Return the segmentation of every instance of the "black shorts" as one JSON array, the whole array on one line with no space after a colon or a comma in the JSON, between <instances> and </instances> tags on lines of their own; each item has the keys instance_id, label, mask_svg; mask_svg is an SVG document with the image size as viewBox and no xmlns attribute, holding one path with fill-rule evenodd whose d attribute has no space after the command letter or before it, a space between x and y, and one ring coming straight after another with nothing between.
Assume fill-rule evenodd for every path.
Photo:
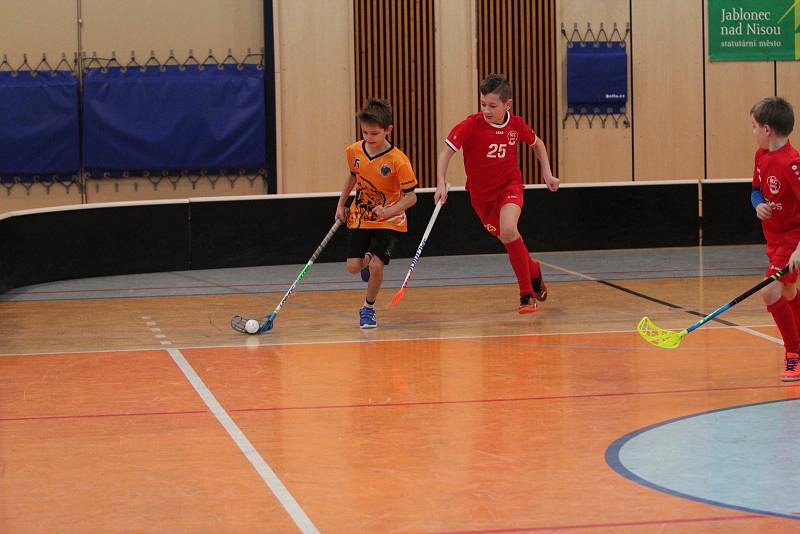
<instances>
[{"instance_id":1,"label":"black shorts","mask_svg":"<svg viewBox=\"0 0 800 534\"><path fill-rule=\"evenodd\" d=\"M368 252L381 259L385 265L388 265L394 248L401 233L394 230L384 229L350 229L348 237L347 254L347 258L361 258Z\"/></svg>"}]
</instances>

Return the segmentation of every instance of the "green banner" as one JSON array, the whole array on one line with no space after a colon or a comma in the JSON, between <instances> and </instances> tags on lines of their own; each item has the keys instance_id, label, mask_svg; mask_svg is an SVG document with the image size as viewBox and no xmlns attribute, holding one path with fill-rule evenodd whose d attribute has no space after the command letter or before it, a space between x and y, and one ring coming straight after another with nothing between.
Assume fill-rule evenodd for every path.
<instances>
[{"instance_id":1,"label":"green banner","mask_svg":"<svg viewBox=\"0 0 800 534\"><path fill-rule=\"evenodd\" d=\"M800 0L708 0L708 32L710 61L756 61L795 60L800 59L800 41L798 37L797 29L800 24Z\"/></svg>"}]
</instances>

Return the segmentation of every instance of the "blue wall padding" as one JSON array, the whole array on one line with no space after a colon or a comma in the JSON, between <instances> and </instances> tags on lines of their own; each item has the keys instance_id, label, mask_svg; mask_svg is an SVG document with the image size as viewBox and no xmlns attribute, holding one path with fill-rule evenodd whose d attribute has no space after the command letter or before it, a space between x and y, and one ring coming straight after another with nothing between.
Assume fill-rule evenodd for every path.
<instances>
[{"instance_id":1,"label":"blue wall padding","mask_svg":"<svg viewBox=\"0 0 800 534\"><path fill-rule=\"evenodd\" d=\"M70 71L38 72L34 76L31 71L19 71L15 77L9 72L0 72L0 180L9 181L18 176L25 180L37 175L50 179L53 175L70 176L77 174L79 167L79 123L77 78Z\"/></svg>"},{"instance_id":2,"label":"blue wall padding","mask_svg":"<svg viewBox=\"0 0 800 534\"><path fill-rule=\"evenodd\" d=\"M215 65L208 65L202 70L196 65L187 65L183 71L177 65L164 67L129 68L88 69L84 79L84 164L94 178L104 173L177 171L257 170L265 166L265 119L263 70L254 65L225 65L221 70Z\"/></svg>"},{"instance_id":3,"label":"blue wall padding","mask_svg":"<svg viewBox=\"0 0 800 534\"><path fill-rule=\"evenodd\" d=\"M627 58L626 49L621 42L602 42L597 46L590 42L583 46L575 44L567 49L567 97L568 107L573 108L573 112L579 113L581 107L586 107L586 112L593 113L596 107L604 114L609 106L616 112L626 105L627 97Z\"/></svg>"}]
</instances>

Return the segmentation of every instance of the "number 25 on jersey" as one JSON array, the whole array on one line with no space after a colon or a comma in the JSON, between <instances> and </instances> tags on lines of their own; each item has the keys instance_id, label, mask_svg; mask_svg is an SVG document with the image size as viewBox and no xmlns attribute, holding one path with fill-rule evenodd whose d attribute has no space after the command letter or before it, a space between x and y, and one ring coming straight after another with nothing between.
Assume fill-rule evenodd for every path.
<instances>
[{"instance_id":1,"label":"number 25 on jersey","mask_svg":"<svg viewBox=\"0 0 800 534\"><path fill-rule=\"evenodd\" d=\"M506 144L496 144L494 143L489 145L489 151L486 155L487 158L504 158L506 154Z\"/></svg>"}]
</instances>

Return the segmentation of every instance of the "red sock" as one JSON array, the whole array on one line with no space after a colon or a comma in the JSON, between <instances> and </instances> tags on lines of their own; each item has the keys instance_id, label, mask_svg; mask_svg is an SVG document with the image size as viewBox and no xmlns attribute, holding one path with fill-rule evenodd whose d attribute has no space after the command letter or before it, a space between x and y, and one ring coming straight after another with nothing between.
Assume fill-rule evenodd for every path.
<instances>
[{"instance_id":1,"label":"red sock","mask_svg":"<svg viewBox=\"0 0 800 534\"><path fill-rule=\"evenodd\" d=\"M799 337L800 335L800 292L795 297L795 298L788 302L792 310L795 321Z\"/></svg>"},{"instance_id":2,"label":"red sock","mask_svg":"<svg viewBox=\"0 0 800 534\"><path fill-rule=\"evenodd\" d=\"M785 347L787 352L800 352L800 338L798 335L798 331L791 305L783 296L778 301L766 307L772 315L784 342Z\"/></svg>"},{"instance_id":3,"label":"red sock","mask_svg":"<svg viewBox=\"0 0 800 534\"><path fill-rule=\"evenodd\" d=\"M529 269L532 280L538 278L541 276L540 263L534 259L530 258L530 264Z\"/></svg>"},{"instance_id":4,"label":"red sock","mask_svg":"<svg viewBox=\"0 0 800 534\"><path fill-rule=\"evenodd\" d=\"M533 291L531 281L530 265L531 261L526 247L521 237L514 241L505 244L509 256L510 262L517 278L521 295L532 295Z\"/></svg>"}]
</instances>

